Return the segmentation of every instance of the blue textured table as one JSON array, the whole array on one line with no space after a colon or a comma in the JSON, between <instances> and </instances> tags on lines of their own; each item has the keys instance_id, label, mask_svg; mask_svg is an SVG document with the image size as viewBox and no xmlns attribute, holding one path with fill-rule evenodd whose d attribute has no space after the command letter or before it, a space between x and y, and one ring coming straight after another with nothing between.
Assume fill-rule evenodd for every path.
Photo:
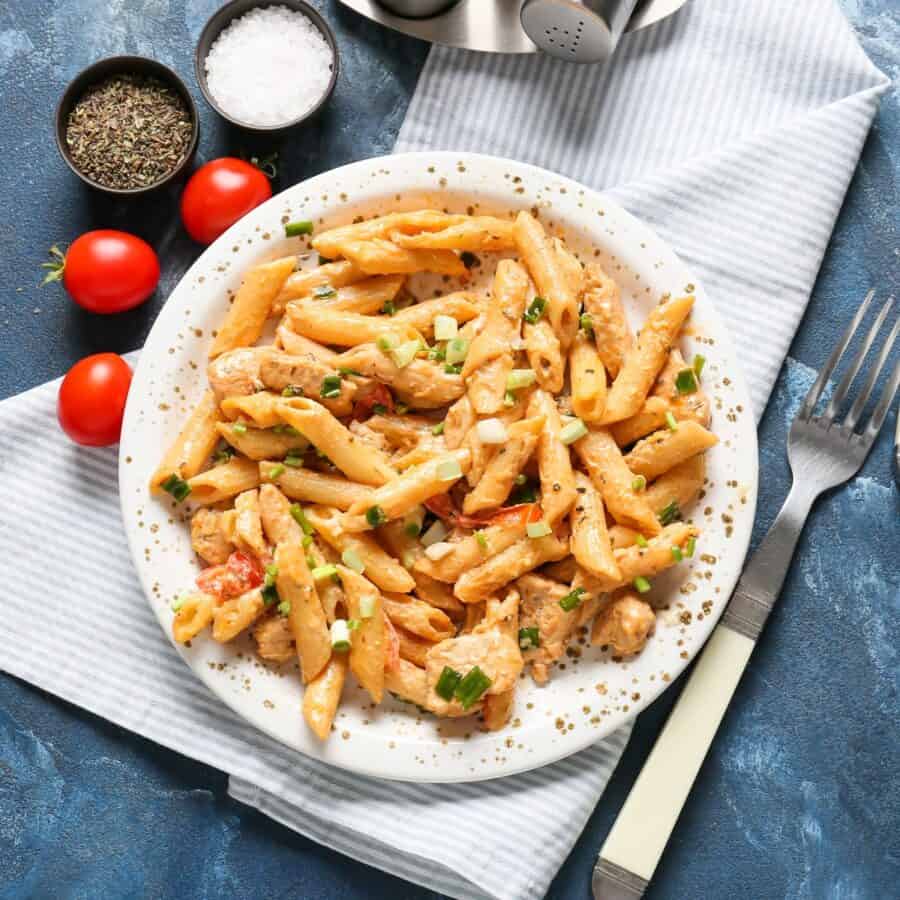
<instances>
[{"instance_id":1,"label":"blue textured table","mask_svg":"<svg viewBox=\"0 0 900 900\"><path fill-rule=\"evenodd\" d=\"M898 738L900 506L889 468L890 439L885 433L856 482L818 504L805 533L783 595L728 714L648 894L655 900L851 898L896 897L900 871L900 742ZM155 898L170 897L423 898L435 895L322 848L226 798L224 775L172 753L0 674L0 898ZM0 398L62 374L78 357L101 350L127 351L140 345L167 293L198 251L173 224L176 194L150 204L111 203L84 191L62 164L52 143L52 109L63 86L76 71L100 56L129 51L156 56L192 80L192 44L217 0L8 0L0 6L0 143L4 212L0 234ZM897 183L900 178L900 101L888 93L847 198L807 314L763 421L760 502L755 541L769 524L790 483L783 446L788 422L820 362L870 284L896 291L898 271ZM390 34L327 2L319 2L338 32L344 68L336 95L317 126L294 136L282 149L281 183L286 185L341 163L390 151L428 47ZM155 298L139 310L106 319L82 313L56 288L38 290L39 265L52 242L67 242L87 228L106 226L135 230L163 250L164 280ZM589 825L551 888L550 897L587 899L592 861L679 690L676 684L640 718L625 757ZM891 77L900 76L900 14L895 0L841 0L870 56ZM206 158L250 148L211 117L194 90L203 114L201 154Z\"/></svg>"}]
</instances>

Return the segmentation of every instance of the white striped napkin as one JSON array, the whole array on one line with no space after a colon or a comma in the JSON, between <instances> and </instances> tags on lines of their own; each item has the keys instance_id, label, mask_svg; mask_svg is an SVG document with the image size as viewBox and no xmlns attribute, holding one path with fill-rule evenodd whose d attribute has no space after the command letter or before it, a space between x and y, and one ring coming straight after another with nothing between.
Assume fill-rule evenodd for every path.
<instances>
[{"instance_id":1,"label":"white striped napkin","mask_svg":"<svg viewBox=\"0 0 900 900\"><path fill-rule=\"evenodd\" d=\"M707 0L693 3L665 23L626 38L609 66L579 68L544 58L493 57L435 48L429 58L399 139L398 149L465 149L510 156L554 169L594 187L605 188L667 238L696 271L728 322L745 361L756 412L760 414L803 310L839 207L887 80L868 62L832 0L785 3L781 0ZM542 897L601 794L628 737L625 731L575 757L533 773L485 783L452 786L399 784L352 776L286 750L245 725L190 675L166 641L143 599L120 531L115 450L84 450L67 443L55 426L56 381L0 404L0 564L5 597L0 626L0 668L175 750L229 772L231 794L325 845L453 897L518 899ZM464 822L465 840L451 840Z\"/></svg>"}]
</instances>

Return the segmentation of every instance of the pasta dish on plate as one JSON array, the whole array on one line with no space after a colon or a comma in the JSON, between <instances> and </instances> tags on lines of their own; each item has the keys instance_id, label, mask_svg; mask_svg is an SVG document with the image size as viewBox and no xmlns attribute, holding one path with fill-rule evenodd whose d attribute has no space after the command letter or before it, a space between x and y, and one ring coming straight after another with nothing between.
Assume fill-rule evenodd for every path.
<instances>
[{"instance_id":1,"label":"pasta dish on plate","mask_svg":"<svg viewBox=\"0 0 900 900\"><path fill-rule=\"evenodd\" d=\"M710 405L701 385L704 357L684 360L677 343L693 306L693 295L663 297L633 334L615 281L595 262L582 262L529 211L504 218L423 210L391 213L313 234L319 265L304 269L293 254L249 268L209 349L208 388L150 480L152 493L189 513L192 547L204 565L194 587L173 601L172 635L177 642L190 642L211 626L211 639L226 643L249 631L261 660L296 666L304 685L303 716L323 741L331 732L348 670L377 705L387 691L438 717L480 716L486 730L500 730L511 718L517 683L525 674L544 684L576 635L590 628L590 641L622 658L640 652L656 624L652 579L695 553L700 531L684 517L704 486L704 453L718 441L709 429ZM462 289L428 298L413 297L408 278L422 271L458 280ZM470 274L489 255L498 257L488 293L467 289ZM314 233L313 222L287 223L288 235Z\"/></svg>"}]
</instances>

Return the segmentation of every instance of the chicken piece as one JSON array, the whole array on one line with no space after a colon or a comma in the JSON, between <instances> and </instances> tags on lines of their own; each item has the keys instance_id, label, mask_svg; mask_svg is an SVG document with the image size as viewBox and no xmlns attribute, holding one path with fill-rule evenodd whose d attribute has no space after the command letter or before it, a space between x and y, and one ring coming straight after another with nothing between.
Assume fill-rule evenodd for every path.
<instances>
[{"instance_id":1,"label":"chicken piece","mask_svg":"<svg viewBox=\"0 0 900 900\"><path fill-rule=\"evenodd\" d=\"M320 360L312 353L294 355L270 349L260 363L259 376L263 385L270 390L280 394L285 388L291 388L321 403L336 416L348 415L351 411L358 387L351 379L341 378L336 370ZM327 398L322 397L323 383L326 378L339 378L340 392L339 397Z\"/></svg>"},{"instance_id":2,"label":"chicken piece","mask_svg":"<svg viewBox=\"0 0 900 900\"><path fill-rule=\"evenodd\" d=\"M275 615L262 620L253 630L253 636L257 646L257 654L264 660L279 663L287 662L295 658L295 647L292 633L287 618L280 615Z\"/></svg>"},{"instance_id":3,"label":"chicken piece","mask_svg":"<svg viewBox=\"0 0 900 900\"><path fill-rule=\"evenodd\" d=\"M208 381L219 401L229 396L253 394L263 389L264 385L261 379L260 372L263 361L272 351L268 348L238 348L221 354L209 363L207 370Z\"/></svg>"},{"instance_id":4,"label":"chicken piece","mask_svg":"<svg viewBox=\"0 0 900 900\"><path fill-rule=\"evenodd\" d=\"M517 643L495 628L480 633L474 633L444 640L434 646L426 655L426 666L427 686L426 707L438 715L451 715L462 708L458 700L447 701L437 694L435 688L445 667L449 667L464 677L473 667L478 666L491 682L485 694L499 694L513 689L523 666L522 655ZM473 713L481 704L476 702L468 711Z\"/></svg>"},{"instance_id":5,"label":"chicken piece","mask_svg":"<svg viewBox=\"0 0 900 900\"><path fill-rule=\"evenodd\" d=\"M206 508L201 508L193 515L191 522L191 543L195 553L208 564L213 565L224 564L234 549L233 544L227 539L223 525L223 513L218 511Z\"/></svg>"},{"instance_id":6,"label":"chicken piece","mask_svg":"<svg viewBox=\"0 0 900 900\"><path fill-rule=\"evenodd\" d=\"M340 365L359 371L362 375L375 378L391 387L395 396L402 402L419 409L433 409L445 406L458 399L466 391L461 375L447 373L443 367L424 359L416 358L405 367L399 368L388 354L378 349L374 343L360 344L340 356Z\"/></svg>"},{"instance_id":7,"label":"chicken piece","mask_svg":"<svg viewBox=\"0 0 900 900\"><path fill-rule=\"evenodd\" d=\"M655 626L656 616L653 608L633 591L626 590L617 594L609 605L597 616L592 627L591 640L592 645L609 647L615 655L623 656L638 653L645 645Z\"/></svg>"}]
</instances>

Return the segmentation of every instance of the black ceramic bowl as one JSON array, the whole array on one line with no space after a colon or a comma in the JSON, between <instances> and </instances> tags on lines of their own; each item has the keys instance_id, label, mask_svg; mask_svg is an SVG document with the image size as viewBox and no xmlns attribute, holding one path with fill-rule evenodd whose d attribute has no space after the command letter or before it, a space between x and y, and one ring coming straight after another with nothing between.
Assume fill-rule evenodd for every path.
<instances>
[{"instance_id":1,"label":"black ceramic bowl","mask_svg":"<svg viewBox=\"0 0 900 900\"><path fill-rule=\"evenodd\" d=\"M134 196L158 189L182 175L191 165L199 141L199 121L196 106L186 85L173 71L163 64L149 58L137 56L117 56L101 60L87 67L70 82L57 105L55 127L57 145L60 153L73 172L88 185L111 195ZM95 181L80 170L72 158L66 142L66 131L71 111L86 89L110 76L119 74L134 74L153 77L171 87L182 98L192 123L192 133L188 148L183 159L173 171L158 181L150 185L132 188L119 188L109 187Z\"/></svg>"},{"instance_id":2,"label":"black ceramic bowl","mask_svg":"<svg viewBox=\"0 0 900 900\"><path fill-rule=\"evenodd\" d=\"M301 0L232 0L222 7L208 20L201 33L195 51L195 68L197 81L205 98L212 108L227 121L238 127L261 134L269 134L283 132L310 119L317 114L332 94L339 74L339 55L337 43L332 30L320 13L308 3ZM205 61L212 45L224 29L235 19L256 8L265 8L272 6L282 6L305 14L322 34L331 49L333 59L331 78L324 93L317 103L298 118L273 126L257 125L241 121L228 114L215 100L208 87L205 68Z\"/></svg>"}]
</instances>

